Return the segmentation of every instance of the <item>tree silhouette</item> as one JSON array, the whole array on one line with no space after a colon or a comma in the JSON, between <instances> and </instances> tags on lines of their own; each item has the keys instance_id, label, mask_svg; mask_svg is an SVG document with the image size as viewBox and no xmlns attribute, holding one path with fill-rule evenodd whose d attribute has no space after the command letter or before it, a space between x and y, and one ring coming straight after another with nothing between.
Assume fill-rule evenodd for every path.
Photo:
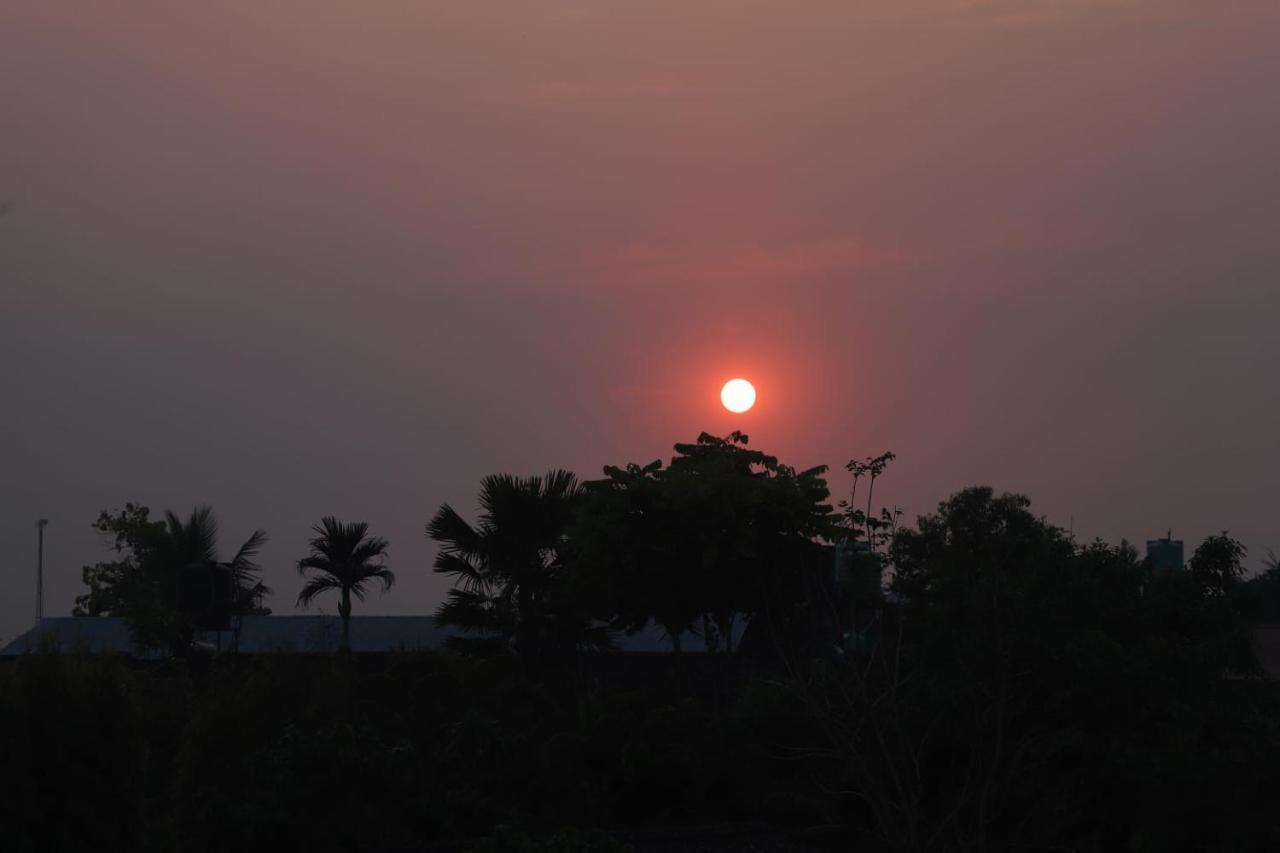
<instances>
[{"instance_id":1,"label":"tree silhouette","mask_svg":"<svg viewBox=\"0 0 1280 853\"><path fill-rule=\"evenodd\" d=\"M254 560L268 538L265 530L257 529L241 545L229 561L219 561L218 523L211 506L196 506L185 521L170 511L165 513L164 532L160 547L162 558L174 574L187 567L202 564L209 564L227 571L231 582L230 610L235 619L233 630L233 648L238 650L239 640L245 614L271 611L260 606L260 599L272 591L261 579L261 566Z\"/></svg>"},{"instance_id":2,"label":"tree silhouette","mask_svg":"<svg viewBox=\"0 0 1280 853\"><path fill-rule=\"evenodd\" d=\"M851 538L855 538L860 531L872 552L876 552L878 546L892 538L892 529L896 523L899 513L883 509L879 518L873 515L872 502L875 483L883 474L888 464L897 457L893 452L886 452L874 457L867 457L862 460L852 459L844 467L852 475L853 481L849 500L840 502L839 506L844 511ZM866 510L856 507L858 483L863 477L867 477L868 483Z\"/></svg>"},{"instance_id":3,"label":"tree silhouette","mask_svg":"<svg viewBox=\"0 0 1280 853\"><path fill-rule=\"evenodd\" d=\"M1238 599L1240 605L1258 621L1271 624L1280 623L1280 558L1274 551L1268 550L1268 555L1263 561L1264 571L1233 586L1232 595Z\"/></svg>"},{"instance_id":4,"label":"tree silhouette","mask_svg":"<svg viewBox=\"0 0 1280 853\"><path fill-rule=\"evenodd\" d=\"M730 653L737 616L762 617L757 631L766 631L774 644L780 641L795 608L806 598L804 576L816 554L816 540L830 537L834 525L822 466L798 473L774 457L748 447L749 437L738 431L724 438L702 433L694 443L675 445L676 453L663 479L672 510L680 525L679 551L697 577L709 650L715 650L721 641Z\"/></svg>"},{"instance_id":5,"label":"tree silhouette","mask_svg":"<svg viewBox=\"0 0 1280 853\"><path fill-rule=\"evenodd\" d=\"M260 579L261 567L254 558L266 540L265 531L257 530L251 539L246 541L227 565L230 571L232 583L232 614L235 620L233 628L233 650L238 652L244 617L248 615L271 615L271 608L264 606L261 601L273 591Z\"/></svg>"},{"instance_id":6,"label":"tree silhouette","mask_svg":"<svg viewBox=\"0 0 1280 853\"><path fill-rule=\"evenodd\" d=\"M878 515L873 512L873 495L875 482L882 476L889 462L897 457L891 451L876 456L850 460L844 468L853 476L849 499L837 503L841 513L841 529L836 561L837 571L835 586L839 615L838 620L843 622L843 644L846 654L864 648L873 625L883 607L883 574L887 557L886 551L896 532L901 513L897 507L882 507ZM859 483L863 477L869 478L865 510L857 505Z\"/></svg>"},{"instance_id":7,"label":"tree silhouette","mask_svg":"<svg viewBox=\"0 0 1280 853\"><path fill-rule=\"evenodd\" d=\"M374 580L380 583L384 593L391 588L395 580L393 572L384 565L389 543L383 538L369 536L367 522L344 523L332 516L326 516L313 530L316 534L309 543L311 553L298 562L298 572L306 577L308 572L314 572L298 595L297 603L307 607L319 594L335 589L340 595L339 612L342 622L342 651L349 651L351 603L352 595L361 601L365 600L369 583Z\"/></svg>"},{"instance_id":8,"label":"tree silhouette","mask_svg":"<svg viewBox=\"0 0 1280 853\"><path fill-rule=\"evenodd\" d=\"M584 500L571 533L575 549L575 575L585 585L590 582L600 610L610 614L613 627L629 633L640 631L652 622L662 627L672 641L673 653L680 654L682 634L693 629L704 608L698 573L691 570L687 555L681 548L681 528L667 490L661 460L644 465L605 466L605 478L584 483Z\"/></svg>"},{"instance_id":9,"label":"tree silhouette","mask_svg":"<svg viewBox=\"0 0 1280 853\"><path fill-rule=\"evenodd\" d=\"M776 643L790 630L799 610L811 596L809 580L821 552L817 543L832 536L836 528L822 466L798 472L771 456L748 447L748 436L736 431L724 438L702 433L695 442L675 445L676 456L665 470L658 461L645 466L606 467L605 478L587 484L588 500L576 531L584 561L615 579L618 627L635 632L651 620L665 628L679 651L679 635L700 621L708 650L732 652L738 617L761 617L759 631Z\"/></svg>"},{"instance_id":10,"label":"tree silhouette","mask_svg":"<svg viewBox=\"0 0 1280 853\"><path fill-rule=\"evenodd\" d=\"M1244 574L1242 562L1247 552L1243 545L1225 532L1207 537L1197 548L1188 562L1187 568L1193 578L1208 592L1215 595L1224 595L1232 590Z\"/></svg>"},{"instance_id":11,"label":"tree silhouette","mask_svg":"<svg viewBox=\"0 0 1280 853\"><path fill-rule=\"evenodd\" d=\"M144 648L160 648L179 653L188 648L196 632L190 618L178 608L179 573L194 565L210 565L226 570L231 578L231 611L236 616L235 641L237 645L242 615L261 610L257 602L272 591L260 579L261 568L254 559L268 537L263 529L255 530L229 561L219 561L218 523L211 506L196 506L185 520L169 510L159 522L150 520L148 507L130 503L114 514L103 511L93 527L113 539L111 547L121 556L118 560L84 568L83 575L90 592L77 598L75 611L77 615L121 615L128 621L133 642Z\"/></svg>"},{"instance_id":12,"label":"tree silhouette","mask_svg":"<svg viewBox=\"0 0 1280 853\"><path fill-rule=\"evenodd\" d=\"M92 526L106 541L117 558L82 567L82 579L88 591L76 597L73 616L126 616L130 605L148 592L151 585L155 582L153 561L159 539L164 530L164 522L151 519L149 507L128 502L124 508L113 512L102 510Z\"/></svg>"},{"instance_id":13,"label":"tree silhouette","mask_svg":"<svg viewBox=\"0 0 1280 853\"><path fill-rule=\"evenodd\" d=\"M841 664L837 675L809 696L850 768L849 789L870 814L886 847L894 849L983 849L1063 846L1096 849L1126 846L1109 828L1135 824L1134 814L1200 810L1187 824L1219 828L1187 842L1158 820L1138 834L1153 849L1207 849L1241 814L1226 797L1205 808L1201 793L1231 783L1239 765L1206 756L1245 755L1259 736L1236 686L1249 682L1226 677L1256 673L1252 628L1230 593L1242 551L1226 537L1210 537L1198 552L1200 565L1181 572L1154 572L1127 543L1077 545L1066 531L1033 514L1028 498L977 486L957 493L894 537L889 553L897 596L865 656Z\"/></svg>"},{"instance_id":14,"label":"tree silhouette","mask_svg":"<svg viewBox=\"0 0 1280 853\"><path fill-rule=\"evenodd\" d=\"M497 647L513 641L528 675L537 676L546 654L550 620L556 619L564 588L566 533L582 491L575 475L565 470L549 470L546 475L522 478L502 473L483 478L479 494L480 516L473 527L448 504L443 504L427 526L427 536L441 545L433 570L454 577L455 587L435 613L439 624L480 632L480 643Z\"/></svg>"}]
</instances>

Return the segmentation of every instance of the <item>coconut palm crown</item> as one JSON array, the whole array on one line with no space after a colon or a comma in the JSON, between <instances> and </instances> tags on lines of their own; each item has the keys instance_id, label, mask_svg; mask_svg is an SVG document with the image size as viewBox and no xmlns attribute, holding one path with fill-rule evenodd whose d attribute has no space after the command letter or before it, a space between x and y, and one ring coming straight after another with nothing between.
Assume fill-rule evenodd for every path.
<instances>
[{"instance_id":1,"label":"coconut palm crown","mask_svg":"<svg viewBox=\"0 0 1280 853\"><path fill-rule=\"evenodd\" d=\"M311 529L317 534L309 543L311 553L298 562L298 571L305 576L311 574L298 597L298 605L307 606L321 593L334 589L340 594L339 613L342 620L342 649L349 652L351 597L364 601L371 582L380 582L383 593L391 588L395 580L394 574L384 563L388 548L387 540L369 535L367 522L344 523L332 516L327 516Z\"/></svg>"}]
</instances>

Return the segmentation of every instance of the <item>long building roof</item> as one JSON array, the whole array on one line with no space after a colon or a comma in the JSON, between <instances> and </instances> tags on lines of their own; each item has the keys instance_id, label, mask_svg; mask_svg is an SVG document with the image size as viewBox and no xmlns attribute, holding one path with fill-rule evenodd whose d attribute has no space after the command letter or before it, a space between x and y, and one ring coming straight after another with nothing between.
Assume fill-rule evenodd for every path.
<instances>
[{"instance_id":1,"label":"long building roof","mask_svg":"<svg viewBox=\"0 0 1280 853\"><path fill-rule=\"evenodd\" d=\"M0 657L11 657L45 649L69 652L81 649L93 652L139 655L131 640L127 623L121 617L49 617L0 649ZM238 644L241 653L323 653L337 651L341 641L341 621L334 615L245 616ZM399 650L423 650L441 647L453 631L438 627L431 616L352 615L350 630L350 645L353 652L379 652ZM671 643L660 628L653 626L635 635L618 637L618 646L625 651L670 651ZM208 633L201 639L225 650L233 644L231 631ZM683 642L684 648L697 648L700 639L687 634Z\"/></svg>"}]
</instances>

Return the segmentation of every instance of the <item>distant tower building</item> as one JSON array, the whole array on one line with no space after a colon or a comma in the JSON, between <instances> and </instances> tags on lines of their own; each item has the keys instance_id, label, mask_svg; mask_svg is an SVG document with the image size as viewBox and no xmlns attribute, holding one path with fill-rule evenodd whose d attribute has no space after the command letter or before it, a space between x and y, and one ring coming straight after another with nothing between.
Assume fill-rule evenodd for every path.
<instances>
[{"instance_id":1,"label":"distant tower building","mask_svg":"<svg viewBox=\"0 0 1280 853\"><path fill-rule=\"evenodd\" d=\"M1156 572L1181 570L1184 566L1184 549L1182 540L1172 540L1170 531L1165 538L1146 541L1147 558Z\"/></svg>"}]
</instances>

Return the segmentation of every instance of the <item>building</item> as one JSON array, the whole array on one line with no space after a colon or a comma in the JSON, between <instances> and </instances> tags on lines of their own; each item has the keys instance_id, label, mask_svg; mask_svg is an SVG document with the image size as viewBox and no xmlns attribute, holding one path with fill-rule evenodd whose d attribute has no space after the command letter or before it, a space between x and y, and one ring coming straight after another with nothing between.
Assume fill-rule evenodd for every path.
<instances>
[{"instance_id":1,"label":"building","mask_svg":"<svg viewBox=\"0 0 1280 853\"><path fill-rule=\"evenodd\" d=\"M127 623L121 617L56 617L47 618L0 649L0 657L13 657L45 649L66 652L81 650L98 653L125 654L136 657L159 657L155 654L141 655L132 643ZM297 653L334 653L340 646L342 629L340 618L332 615L274 615L270 616L244 616L237 649L243 654ZM440 649L453 631L438 627L431 616L352 615L350 627L350 644L353 652L362 653ZM632 636L620 636L617 643L622 651L645 652L671 651L671 642L660 628L653 626ZM231 650L234 639L232 631L204 632L199 641L212 650ZM701 639L688 634L682 641L684 648L696 648Z\"/></svg>"},{"instance_id":2,"label":"building","mask_svg":"<svg viewBox=\"0 0 1280 853\"><path fill-rule=\"evenodd\" d=\"M1147 541L1146 545L1147 559L1155 571L1174 571L1184 569L1184 546L1182 540L1173 540L1170 533L1165 538Z\"/></svg>"}]
</instances>

